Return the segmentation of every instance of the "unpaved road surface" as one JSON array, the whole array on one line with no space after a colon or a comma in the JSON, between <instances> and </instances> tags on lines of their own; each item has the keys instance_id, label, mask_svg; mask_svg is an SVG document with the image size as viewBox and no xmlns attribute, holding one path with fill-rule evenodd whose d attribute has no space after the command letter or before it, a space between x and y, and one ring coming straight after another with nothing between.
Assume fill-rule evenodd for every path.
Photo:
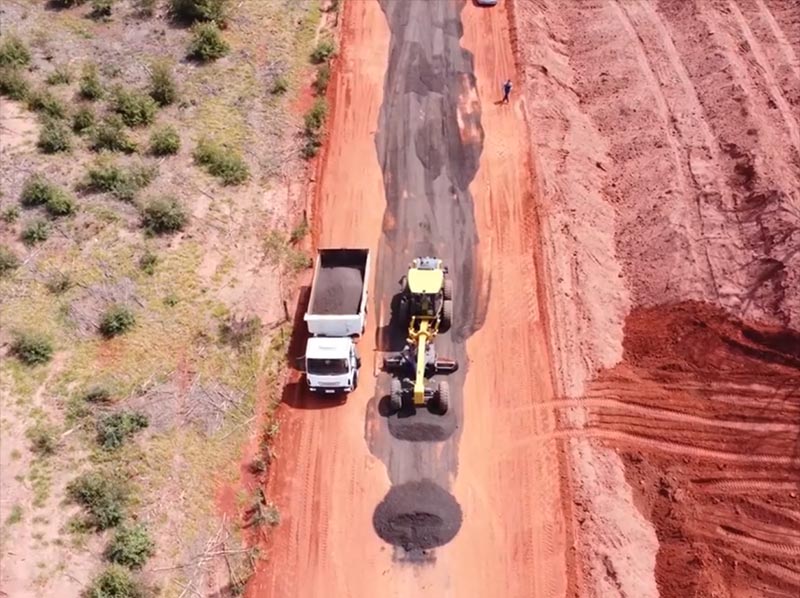
<instances>
[{"instance_id":1,"label":"unpaved road surface","mask_svg":"<svg viewBox=\"0 0 800 598\"><path fill-rule=\"evenodd\" d=\"M542 0L515 4L520 57L526 76L526 100L541 197L556 361L560 436L568 439L577 559L573 580L576 596L748 597L797 596L800 592L800 289L800 61L800 4L786 0L689 0L565 2Z\"/></svg>"},{"instance_id":2,"label":"unpaved road surface","mask_svg":"<svg viewBox=\"0 0 800 598\"><path fill-rule=\"evenodd\" d=\"M377 258L368 331L359 344L364 360L360 387L343 405L305 395L299 383L288 387L277 465L272 470L270 491L283 515L263 564L248 590L250 596L319 596L331 592L341 596L489 596L501 589L504 596L560 596L566 592L566 527L561 508L561 464L556 444L547 438L557 425L553 412L535 408L553 399L548 345L535 256L538 242L524 115L519 103L497 104L500 82L515 72L509 18L503 6L488 12L465 2L381 2L345 2L343 41L329 141L321 172L316 216L318 245L370 247ZM388 376L379 372L382 352L400 349L403 337L391 327L391 300L413 256L434 254L445 259L455 283L456 313L454 329L436 340L438 353L457 358L461 367L451 378L451 410L444 417L421 410L388 416L385 409Z\"/></svg>"}]
</instances>

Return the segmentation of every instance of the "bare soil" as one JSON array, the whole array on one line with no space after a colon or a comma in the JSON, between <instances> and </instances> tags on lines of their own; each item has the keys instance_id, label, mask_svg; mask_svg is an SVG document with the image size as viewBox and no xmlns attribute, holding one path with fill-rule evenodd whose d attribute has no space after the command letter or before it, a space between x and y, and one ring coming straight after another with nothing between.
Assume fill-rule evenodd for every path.
<instances>
[{"instance_id":1,"label":"bare soil","mask_svg":"<svg viewBox=\"0 0 800 598\"><path fill-rule=\"evenodd\" d=\"M800 68L800 10L795 2L775 1L542 2L514 3L517 40L541 202L556 372L563 403L556 401L562 437L568 438L573 532L577 548L569 591L575 596L780 596L798 593L797 487L800 482L797 417L800 383L797 351L800 322L800 257L797 252L800 169Z\"/></svg>"}]
</instances>

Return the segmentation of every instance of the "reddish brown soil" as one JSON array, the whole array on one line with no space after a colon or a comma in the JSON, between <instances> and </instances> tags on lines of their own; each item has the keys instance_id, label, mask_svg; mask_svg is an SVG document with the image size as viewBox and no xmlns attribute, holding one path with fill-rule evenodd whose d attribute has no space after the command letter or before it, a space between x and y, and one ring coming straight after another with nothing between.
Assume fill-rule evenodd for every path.
<instances>
[{"instance_id":1,"label":"reddish brown soil","mask_svg":"<svg viewBox=\"0 0 800 598\"><path fill-rule=\"evenodd\" d=\"M800 335L800 280L800 134L800 5L790 0L682 0L567 2L541 0L514 4L536 169L543 203L542 217L558 390L561 436L569 438L570 487L575 501L573 527L578 559L571 593L576 596L713 597L797 596L800 591L800 447Z\"/></svg>"},{"instance_id":2,"label":"reddish brown soil","mask_svg":"<svg viewBox=\"0 0 800 598\"><path fill-rule=\"evenodd\" d=\"M637 506L655 526L660 543L655 572L661 596L767 596L796 595L800 590L800 360L800 335L777 328L745 324L707 304L687 303L667 307L636 310L626 324L625 363L603 374L591 387L586 397L590 428L600 429L610 445L619 447L625 461L627 482L639 489Z\"/></svg>"}]
</instances>

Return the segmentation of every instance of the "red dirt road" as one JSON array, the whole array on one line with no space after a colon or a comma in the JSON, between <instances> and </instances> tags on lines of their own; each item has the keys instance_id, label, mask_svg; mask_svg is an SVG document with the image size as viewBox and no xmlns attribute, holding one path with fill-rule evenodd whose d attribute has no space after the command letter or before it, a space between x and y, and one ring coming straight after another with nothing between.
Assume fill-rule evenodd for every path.
<instances>
[{"instance_id":1,"label":"red dirt road","mask_svg":"<svg viewBox=\"0 0 800 598\"><path fill-rule=\"evenodd\" d=\"M392 548L377 537L372 525L373 511L390 487L385 465L371 454L365 438L365 411L373 392L375 326L380 315L372 314L360 346L363 361L361 385L345 404L330 406L291 387L283 410L278 459L271 472L270 493L283 516L261 568L248 588L248 597L333 596L462 596L557 597L566 593L565 526L561 508L560 467L556 444L543 439L555 426L554 413L537 410L536 403L550 401L553 396L544 310L536 280L537 219L532 195L524 114L518 102L496 106L499 83L514 72L508 17L503 6L487 12L467 3L463 11L464 37L461 44L475 55L478 97L463 97L458 110L463 116L480 107L485 137L480 167L470 189L475 200L483 279L492 283L485 325L468 342L469 365L464 394L464 422L459 441L459 467L451 488L463 511L463 525L453 541L435 550L435 561L413 565L395 560ZM335 100L328 146L321 172L315 227L319 246L365 246L376 250L384 223L383 181L374 141L384 81L389 38L385 18L377 1L345 2L343 41L335 83Z\"/></svg>"}]
</instances>

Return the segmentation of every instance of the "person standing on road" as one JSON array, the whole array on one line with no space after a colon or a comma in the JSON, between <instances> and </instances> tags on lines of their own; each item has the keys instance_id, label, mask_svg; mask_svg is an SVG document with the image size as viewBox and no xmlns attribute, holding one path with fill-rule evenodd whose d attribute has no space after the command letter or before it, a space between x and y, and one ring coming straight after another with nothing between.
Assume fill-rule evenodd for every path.
<instances>
[{"instance_id":1,"label":"person standing on road","mask_svg":"<svg viewBox=\"0 0 800 598\"><path fill-rule=\"evenodd\" d=\"M506 104L509 102L509 98L512 88L512 83L510 79L509 79L504 82L502 87L503 91L503 96L502 103Z\"/></svg>"}]
</instances>

